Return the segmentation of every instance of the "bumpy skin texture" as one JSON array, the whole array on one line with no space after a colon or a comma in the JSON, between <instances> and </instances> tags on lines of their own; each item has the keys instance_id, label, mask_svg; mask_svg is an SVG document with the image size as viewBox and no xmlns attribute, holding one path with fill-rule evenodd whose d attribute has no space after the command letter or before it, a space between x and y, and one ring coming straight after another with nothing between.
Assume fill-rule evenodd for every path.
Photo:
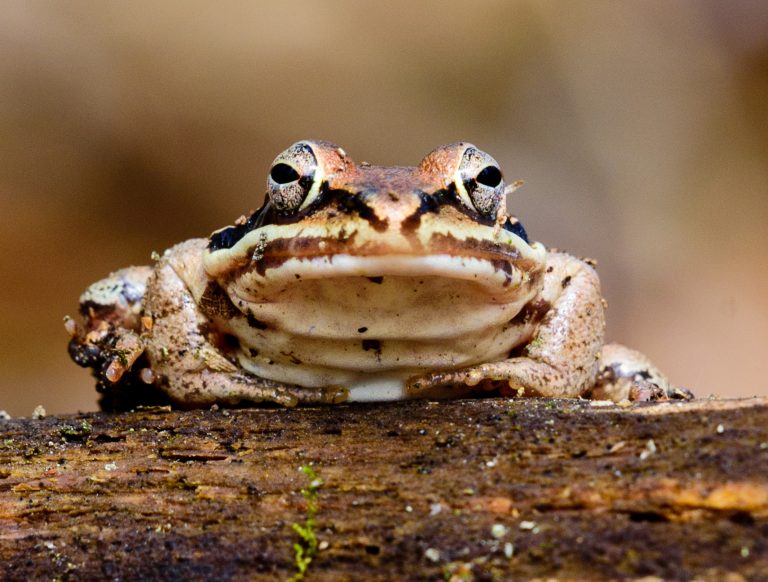
<instances>
[{"instance_id":1,"label":"bumpy skin texture","mask_svg":"<svg viewBox=\"0 0 768 582\"><path fill-rule=\"evenodd\" d=\"M519 355L510 359L452 371L439 371L411 380L411 385L418 389L423 387L427 389L439 385L476 385L489 382L499 385L502 394L559 397L575 397L584 394L594 383L598 373L605 326L604 304L596 271L583 261L562 253L549 253L543 289L530 318L542 317L530 341L518 347Z\"/></svg>"},{"instance_id":2,"label":"bumpy skin texture","mask_svg":"<svg viewBox=\"0 0 768 582\"><path fill-rule=\"evenodd\" d=\"M522 225L505 211L506 188L495 160L470 144L458 143L436 149L415 168L356 165L341 148L325 142L297 142L274 161L264 207L206 239L191 239L167 250L153 267L130 267L90 286L80 299L84 326L67 319L72 359L94 370L104 409L116 409L168 401L187 407L271 402L283 406L421 397L455 397L494 390L508 396L589 397L615 400L684 397L643 355L613 343L604 347L605 307L595 269L587 262L529 241Z\"/></svg>"}]
</instances>

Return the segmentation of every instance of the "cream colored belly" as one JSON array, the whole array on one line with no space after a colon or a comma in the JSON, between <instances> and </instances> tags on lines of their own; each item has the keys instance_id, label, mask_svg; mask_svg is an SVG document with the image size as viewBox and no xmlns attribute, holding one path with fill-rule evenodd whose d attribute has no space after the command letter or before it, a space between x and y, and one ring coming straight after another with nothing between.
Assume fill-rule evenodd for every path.
<instances>
[{"instance_id":1,"label":"cream colored belly","mask_svg":"<svg viewBox=\"0 0 768 582\"><path fill-rule=\"evenodd\" d=\"M248 371L269 379L311 387L337 385L350 388L350 400L387 400L404 398L404 379L425 371L456 368L507 358L511 349L528 339L532 330L510 322L532 296L509 292L503 297L472 281L427 277L385 277L381 278L348 277L344 278L300 281L264 302L247 304L258 324L241 320L233 325L231 332L241 340L240 363Z\"/></svg>"}]
</instances>

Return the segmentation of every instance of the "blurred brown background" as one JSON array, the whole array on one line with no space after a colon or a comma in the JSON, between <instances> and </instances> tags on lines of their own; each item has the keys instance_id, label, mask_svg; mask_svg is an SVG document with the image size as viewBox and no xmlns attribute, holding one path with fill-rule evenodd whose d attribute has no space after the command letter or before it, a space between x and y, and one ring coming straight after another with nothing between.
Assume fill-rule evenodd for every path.
<instances>
[{"instance_id":1,"label":"blurred brown background","mask_svg":"<svg viewBox=\"0 0 768 582\"><path fill-rule=\"evenodd\" d=\"M95 394L90 376L68 360L62 315L75 312L84 287L117 267L148 262L150 253L189 237L205 235L260 204L269 163L277 153L297 139L313 136L338 142L356 159L383 164L415 164L434 146L463 138L494 154L509 178L527 181L509 204L537 240L597 259L609 308L609 336L648 352L677 382L703 395L768 395L764 369L768 352L768 3L760 1L554 1L390 2L5 2L0 27L0 405L13 415L29 415L37 403L50 412L94 409Z\"/></svg>"}]
</instances>

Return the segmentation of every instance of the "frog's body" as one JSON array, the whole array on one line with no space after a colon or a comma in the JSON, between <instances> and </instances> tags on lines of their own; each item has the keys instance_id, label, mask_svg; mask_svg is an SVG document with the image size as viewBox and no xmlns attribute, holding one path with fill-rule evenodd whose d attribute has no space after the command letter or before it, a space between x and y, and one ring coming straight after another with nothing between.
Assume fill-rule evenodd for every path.
<instances>
[{"instance_id":1,"label":"frog's body","mask_svg":"<svg viewBox=\"0 0 768 582\"><path fill-rule=\"evenodd\" d=\"M521 223L505 213L505 185L496 161L470 144L458 143L433 150L417 167L379 167L354 163L340 148L327 142L309 141L296 143L273 162L264 207L206 239L192 239L167 250L154 267L126 268L91 286L80 299L87 330L68 320L71 354L79 364L93 367L102 391L118 393L141 382L157 387L175 403L190 406L268 401L284 404L464 395L473 390L498 390L504 394L564 397L643 398L667 394L669 383L642 355L617 345L604 346L604 305L596 273L589 263L529 241Z\"/></svg>"}]
</instances>

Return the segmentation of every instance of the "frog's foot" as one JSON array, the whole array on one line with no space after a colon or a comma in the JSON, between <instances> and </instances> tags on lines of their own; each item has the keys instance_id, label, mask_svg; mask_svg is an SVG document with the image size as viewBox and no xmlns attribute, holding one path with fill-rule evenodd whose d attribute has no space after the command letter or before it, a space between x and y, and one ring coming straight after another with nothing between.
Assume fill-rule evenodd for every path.
<instances>
[{"instance_id":1,"label":"frog's foot","mask_svg":"<svg viewBox=\"0 0 768 582\"><path fill-rule=\"evenodd\" d=\"M453 386L457 393L466 392L467 387L475 391L497 391L504 396L520 397L525 396L576 397L584 392L584 386L580 384L572 374L565 373L552 365L526 357L519 357L499 362L484 364L462 369L435 372L411 378L406 382L410 397L423 397L439 391L444 393L447 387Z\"/></svg>"},{"instance_id":2,"label":"frog's foot","mask_svg":"<svg viewBox=\"0 0 768 582\"><path fill-rule=\"evenodd\" d=\"M86 333L78 323L66 316L65 321L65 328L71 336L69 347L70 356L79 366L92 368L99 379L114 383L120 381L124 374L130 371L145 349L142 337L132 330L113 326L105 321L101 321L97 326Z\"/></svg>"},{"instance_id":3,"label":"frog's foot","mask_svg":"<svg viewBox=\"0 0 768 582\"><path fill-rule=\"evenodd\" d=\"M80 310L84 323L84 328L70 317L65 317L65 328L71 337L69 351L71 358L81 366L93 368L97 378L115 383L125 374L145 351L141 335L151 326L151 320L142 317L142 302L151 272L150 267L130 267L118 271L88 287L80 298Z\"/></svg>"},{"instance_id":4,"label":"frog's foot","mask_svg":"<svg viewBox=\"0 0 768 582\"><path fill-rule=\"evenodd\" d=\"M226 406L235 406L248 404L271 403L286 407L293 407L299 404L334 404L347 400L347 392L344 388L336 387L309 388L277 382L243 372L230 372L214 371L207 368L199 371L190 372L174 377L173 381L163 387L170 399L182 408L198 408L218 404ZM157 378L157 383L163 385L165 378Z\"/></svg>"},{"instance_id":5,"label":"frog's foot","mask_svg":"<svg viewBox=\"0 0 768 582\"><path fill-rule=\"evenodd\" d=\"M106 410L128 409L138 404L156 404L168 402L165 398L151 386L153 378L145 353L145 331L140 334L131 329L116 327L106 321L101 321L95 324L91 322L93 328L86 332L73 318L65 317L65 328L71 337L68 348L71 359L81 366L91 368L94 376L97 380L96 389L102 396L100 400L101 407ZM136 397L126 398L126 394L132 394Z\"/></svg>"},{"instance_id":6,"label":"frog's foot","mask_svg":"<svg viewBox=\"0 0 768 582\"><path fill-rule=\"evenodd\" d=\"M145 341L152 324L151 318L143 316L143 303L147 282L152 272L150 267L130 267L117 271L88 287L80 298L80 313L83 319L82 325L69 317L65 318L64 325L71 338L68 346L70 357L80 366L90 368L97 380L97 389L102 395L102 407L110 409L118 407L110 394L140 392L147 403L155 403L157 399L148 394L151 375L145 355Z\"/></svg>"},{"instance_id":7,"label":"frog's foot","mask_svg":"<svg viewBox=\"0 0 768 582\"><path fill-rule=\"evenodd\" d=\"M694 396L688 389L672 386L666 376L643 354L619 344L612 343L604 346L601 354L599 371L594 386L585 396L594 399L612 400L616 402L624 400L637 401L657 401L673 399L691 400Z\"/></svg>"}]
</instances>

